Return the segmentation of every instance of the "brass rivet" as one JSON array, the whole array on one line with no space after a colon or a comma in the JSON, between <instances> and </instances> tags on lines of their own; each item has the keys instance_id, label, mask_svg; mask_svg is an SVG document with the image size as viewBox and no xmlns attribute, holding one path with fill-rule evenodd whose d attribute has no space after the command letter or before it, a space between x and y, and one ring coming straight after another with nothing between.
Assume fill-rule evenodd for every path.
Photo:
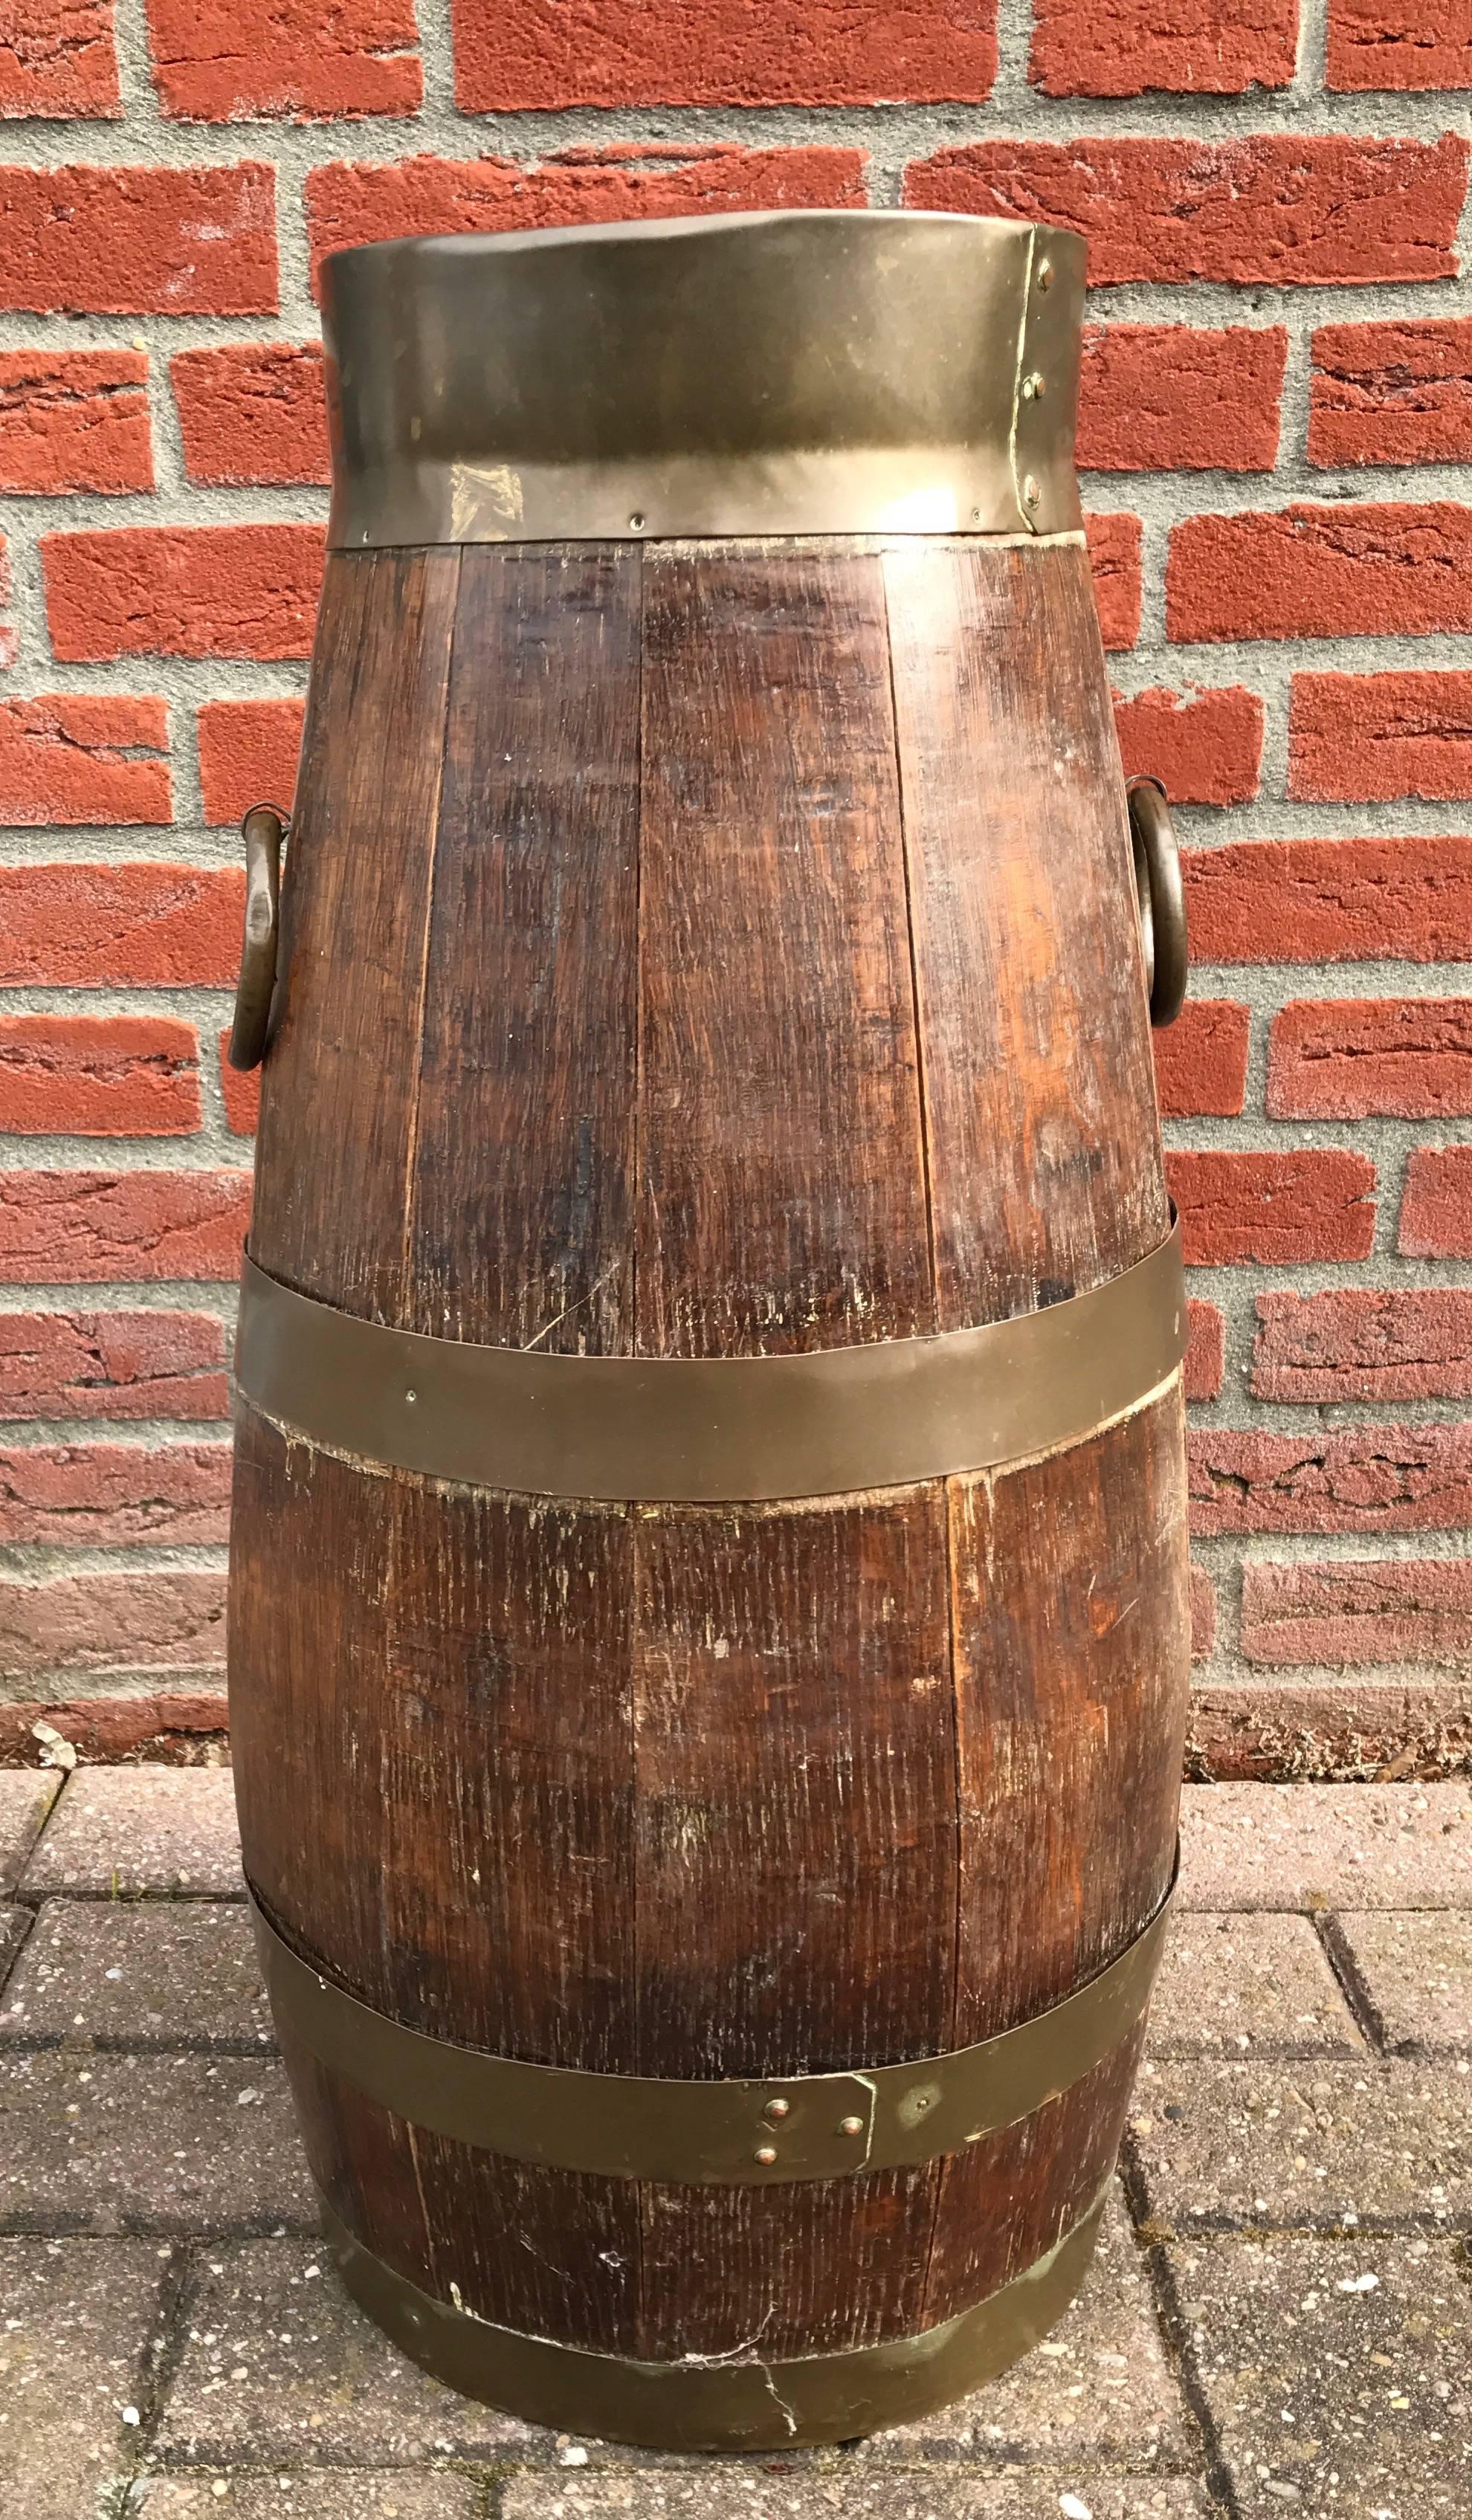
<instances>
[{"instance_id":1,"label":"brass rivet","mask_svg":"<svg viewBox=\"0 0 1472 2520\"><path fill-rule=\"evenodd\" d=\"M1023 495L1025 504L1030 508L1034 508L1040 503L1041 497L1040 485L1034 476L1028 473L1023 482Z\"/></svg>"},{"instance_id":2,"label":"brass rivet","mask_svg":"<svg viewBox=\"0 0 1472 2520\"><path fill-rule=\"evenodd\" d=\"M769 2120L778 2121L785 2118L789 2113L790 2104L784 2097L775 2096L766 2104L764 2113Z\"/></svg>"},{"instance_id":3,"label":"brass rivet","mask_svg":"<svg viewBox=\"0 0 1472 2520\"><path fill-rule=\"evenodd\" d=\"M756 2162L762 2166L770 2166L776 2163L778 2157L776 2149L769 2145L763 2145L756 2150L754 2157Z\"/></svg>"},{"instance_id":4,"label":"brass rivet","mask_svg":"<svg viewBox=\"0 0 1472 2520\"><path fill-rule=\"evenodd\" d=\"M1050 286L1052 278L1052 269L1050 263L1045 258L1037 264L1036 275L1037 288L1045 293Z\"/></svg>"},{"instance_id":5,"label":"brass rivet","mask_svg":"<svg viewBox=\"0 0 1472 2520\"><path fill-rule=\"evenodd\" d=\"M842 2119L839 2123L837 2131L840 2136L848 2138L857 2137L864 2132L864 2122L861 2117L850 2115Z\"/></svg>"}]
</instances>

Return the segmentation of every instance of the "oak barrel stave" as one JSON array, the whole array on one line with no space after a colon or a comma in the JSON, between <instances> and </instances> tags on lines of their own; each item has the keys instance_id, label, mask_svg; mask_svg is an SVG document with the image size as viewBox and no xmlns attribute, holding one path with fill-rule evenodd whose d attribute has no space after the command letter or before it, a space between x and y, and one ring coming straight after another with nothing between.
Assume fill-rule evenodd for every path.
<instances>
[{"instance_id":1,"label":"oak barrel stave","mask_svg":"<svg viewBox=\"0 0 1472 2520\"><path fill-rule=\"evenodd\" d=\"M1120 776L1083 545L827 541L332 555L288 878L293 932L283 1021L266 1068L253 1253L264 1270L350 1311L444 1335L607 1354L764 1354L980 1324L1105 1282L1167 1233ZM436 2035L544 2061L685 2077L868 2066L986 2038L1056 2001L1135 1938L1168 1886L1183 1711L1184 1508L1176 1386L1077 1446L974 1478L770 1508L591 1507L458 1489L317 1451L242 1408L232 1608L237 1754L247 1871L288 1936L366 2001ZM288 2055L319 2182L349 2227L402 2274L503 2324L647 2360L736 2352L762 2322L765 2353L798 2355L910 2334L989 2293L1069 2228L1114 2158L1137 2042L1028 2121L922 2169L771 2188L655 2186L533 2169L407 2128L298 2052ZM347 734L347 698L389 732L371 750Z\"/></svg>"}]
</instances>

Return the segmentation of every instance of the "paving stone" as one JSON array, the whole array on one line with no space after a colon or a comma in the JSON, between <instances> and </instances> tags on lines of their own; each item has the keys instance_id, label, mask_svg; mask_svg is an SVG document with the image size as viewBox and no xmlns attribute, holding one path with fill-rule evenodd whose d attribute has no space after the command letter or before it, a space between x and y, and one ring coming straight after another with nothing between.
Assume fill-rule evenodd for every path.
<instances>
[{"instance_id":1,"label":"paving stone","mask_svg":"<svg viewBox=\"0 0 1472 2520\"><path fill-rule=\"evenodd\" d=\"M1472 1778L1394 1787L1363 1784L1222 1784L1184 1788L1182 1810L1182 1866L1181 1905L1189 1911L1472 1908Z\"/></svg>"},{"instance_id":2,"label":"paving stone","mask_svg":"<svg viewBox=\"0 0 1472 2520\"><path fill-rule=\"evenodd\" d=\"M158 2434L159 2459L227 2468L237 2462L290 2469L308 2461L386 2464L448 2456L556 2459L558 2437L462 2398L429 2378L398 2353L348 2299L322 2245L262 2241L207 2250L188 2305L188 2335Z\"/></svg>"},{"instance_id":3,"label":"paving stone","mask_svg":"<svg viewBox=\"0 0 1472 2520\"><path fill-rule=\"evenodd\" d=\"M64 2048L9 2053L0 2062L0 2225L10 2230L187 2233L193 2229L311 2228L318 2210L292 2121L284 2070L274 2058L94 2054L81 2058Z\"/></svg>"},{"instance_id":4,"label":"paving stone","mask_svg":"<svg viewBox=\"0 0 1472 2520\"><path fill-rule=\"evenodd\" d=\"M1136 2468L1190 2465L1196 2448L1179 2391L1167 2365L1142 2263L1121 2203L1113 2203L1095 2261L1076 2303L1048 2338L1025 2359L975 2394L914 2423L872 2436L853 2453L866 2464L913 2462L916 2456L979 2457L1001 2463L1076 2458Z\"/></svg>"},{"instance_id":5,"label":"paving stone","mask_svg":"<svg viewBox=\"0 0 1472 2520\"><path fill-rule=\"evenodd\" d=\"M25 1939L30 1920L29 1911L19 1907L0 1906L0 1989L4 1988L9 1972Z\"/></svg>"},{"instance_id":6,"label":"paving stone","mask_svg":"<svg viewBox=\"0 0 1472 2520\"><path fill-rule=\"evenodd\" d=\"M60 1791L62 1779L59 1774L30 1770L0 1770L0 1896L8 1895L16 1886L30 1851Z\"/></svg>"},{"instance_id":7,"label":"paving stone","mask_svg":"<svg viewBox=\"0 0 1472 2520\"><path fill-rule=\"evenodd\" d=\"M151 2478L135 2488L127 2520L479 2520L484 2507L484 2488L479 2482L446 2473L418 2475L398 2469L335 2474L319 2469L264 2476L219 2475Z\"/></svg>"},{"instance_id":8,"label":"paving stone","mask_svg":"<svg viewBox=\"0 0 1472 2520\"><path fill-rule=\"evenodd\" d=\"M115 2507L137 2435L123 2417L142 2392L145 2353L169 2253L145 2240L70 2240L64 2242L0 2239L0 2511L7 2520L86 2520Z\"/></svg>"},{"instance_id":9,"label":"paving stone","mask_svg":"<svg viewBox=\"0 0 1472 2520\"><path fill-rule=\"evenodd\" d=\"M1300 1914L1179 1912L1173 1919L1152 2003L1148 2042L1149 2053L1169 2055L1362 2053L1365 2046L1310 1919Z\"/></svg>"},{"instance_id":10,"label":"paving stone","mask_svg":"<svg viewBox=\"0 0 1472 2520\"><path fill-rule=\"evenodd\" d=\"M1217 2510L1198 2484L1188 2479L1104 2477L1078 2471L988 2477L866 2471L862 2479L810 2468L769 2475L738 2463L707 2461L698 2474L667 2469L513 2479L498 2506L501 2520L1058 2520L1060 2514L1092 2520L1216 2520Z\"/></svg>"},{"instance_id":11,"label":"paving stone","mask_svg":"<svg viewBox=\"0 0 1472 2520\"><path fill-rule=\"evenodd\" d=\"M1315 2060L1295 2065L1157 2062L1143 2070L1135 2094L1130 2138L1142 2175L1149 2213L1155 2222L1176 2230L1231 2224L1282 2229L1304 2225L1320 2229L1371 2221L1454 2222L1472 2213L1472 2068L1365 2059L1360 2066Z\"/></svg>"},{"instance_id":12,"label":"paving stone","mask_svg":"<svg viewBox=\"0 0 1472 2520\"><path fill-rule=\"evenodd\" d=\"M1472 2053L1472 1914L1456 1912L1401 1913L1379 1912L1345 1916L1338 1925L1381 2025L1385 2042L1392 2049L1432 2054Z\"/></svg>"},{"instance_id":13,"label":"paving stone","mask_svg":"<svg viewBox=\"0 0 1472 2520\"><path fill-rule=\"evenodd\" d=\"M248 1915L241 1906L207 1901L94 1902L55 1899L42 1906L23 1958L13 1973L0 2007L0 2045L56 2041L171 2047L230 2044L252 2050L274 2044Z\"/></svg>"},{"instance_id":14,"label":"paving stone","mask_svg":"<svg viewBox=\"0 0 1472 2520\"><path fill-rule=\"evenodd\" d=\"M232 1778L230 1770L137 1766L78 1770L22 1878L22 1894L29 1899L59 1892L104 1896L190 1892L196 1895L244 1896Z\"/></svg>"},{"instance_id":15,"label":"paving stone","mask_svg":"<svg viewBox=\"0 0 1472 2520\"><path fill-rule=\"evenodd\" d=\"M1170 2252L1191 2337L1191 2352L1243 2515L1304 2514L1304 2520L1420 2520L1427 2512L1464 2520L1472 2500L1472 2365L1467 2347L1472 2299L1448 2241L1405 2237L1330 2241L1295 2236L1209 2239Z\"/></svg>"}]
</instances>

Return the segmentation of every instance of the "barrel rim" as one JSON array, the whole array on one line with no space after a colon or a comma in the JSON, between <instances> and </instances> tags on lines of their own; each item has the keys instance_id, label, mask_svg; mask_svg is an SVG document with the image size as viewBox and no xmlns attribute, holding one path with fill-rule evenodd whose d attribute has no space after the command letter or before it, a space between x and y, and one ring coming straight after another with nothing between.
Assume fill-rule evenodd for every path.
<instances>
[{"instance_id":1,"label":"barrel rim","mask_svg":"<svg viewBox=\"0 0 1472 2520\"><path fill-rule=\"evenodd\" d=\"M386 258L448 251L457 258L532 254L560 248L616 247L626 242L666 242L696 232L704 235L815 225L833 226L949 229L983 237L1012 238L1022 230L1052 245L1085 246L1084 233L1046 221L919 208L797 205L751 210L690 214L663 219L571 222L527 228L414 233L333 248L322 256L319 268L325 277L352 264L370 267Z\"/></svg>"},{"instance_id":2,"label":"barrel rim","mask_svg":"<svg viewBox=\"0 0 1472 2520\"><path fill-rule=\"evenodd\" d=\"M1080 233L1043 223L934 210L786 209L377 241L325 255L321 287L334 488L328 543L342 550L492 542L698 539L882 533L1055 535L1083 529L1073 459L1087 248Z\"/></svg>"}]
</instances>

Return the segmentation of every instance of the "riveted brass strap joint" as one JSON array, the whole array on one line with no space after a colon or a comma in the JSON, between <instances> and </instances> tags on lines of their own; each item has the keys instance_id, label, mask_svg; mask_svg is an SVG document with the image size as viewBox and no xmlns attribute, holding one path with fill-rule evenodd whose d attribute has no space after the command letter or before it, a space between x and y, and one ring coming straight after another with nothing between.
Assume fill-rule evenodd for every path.
<instances>
[{"instance_id":1,"label":"riveted brass strap joint","mask_svg":"<svg viewBox=\"0 0 1472 2520\"><path fill-rule=\"evenodd\" d=\"M1149 2002L1175 1882L1144 1930L1110 1964L1057 2004L987 2041L940 2055L846 2072L686 2082L549 2066L459 2046L425 2035L363 2003L292 1949L252 1893L257 1945L275 2015L289 2049L296 2042L379 2104L429 2132L537 2165L677 2183L770 2184L907 2167L957 2151L1045 2106L1108 2056L1132 2031Z\"/></svg>"}]
</instances>

